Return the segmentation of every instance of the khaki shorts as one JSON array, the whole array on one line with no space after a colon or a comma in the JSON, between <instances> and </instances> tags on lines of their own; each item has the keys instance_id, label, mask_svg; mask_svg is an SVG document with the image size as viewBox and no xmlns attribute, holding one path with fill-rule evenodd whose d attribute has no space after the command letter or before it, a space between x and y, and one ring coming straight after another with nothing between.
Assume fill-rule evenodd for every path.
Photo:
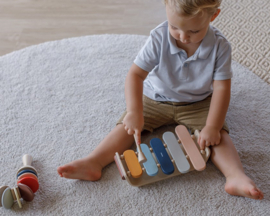
<instances>
[{"instance_id":1,"label":"khaki shorts","mask_svg":"<svg viewBox=\"0 0 270 216\"><path fill-rule=\"evenodd\" d=\"M209 110L211 99L211 95L205 99L201 101L192 103L172 102L161 102L153 100L143 95L143 105L144 125L143 130L147 130L151 132L155 129L165 125L173 124L184 125L193 133L197 129L202 130L205 125ZM126 110L117 123L117 124L121 124L126 114ZM229 129L226 122L224 122L223 129L229 133Z\"/></svg>"}]
</instances>

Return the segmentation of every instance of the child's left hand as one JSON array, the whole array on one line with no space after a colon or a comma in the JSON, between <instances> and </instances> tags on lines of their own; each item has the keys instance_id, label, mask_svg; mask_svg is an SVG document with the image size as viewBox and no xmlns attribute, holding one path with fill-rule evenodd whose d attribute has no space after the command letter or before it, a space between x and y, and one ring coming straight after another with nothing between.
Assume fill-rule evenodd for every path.
<instances>
[{"instance_id":1,"label":"child's left hand","mask_svg":"<svg viewBox=\"0 0 270 216\"><path fill-rule=\"evenodd\" d=\"M206 146L208 146L213 145L211 146L218 145L220 142L221 137L220 133L220 130L214 127L206 125L202 130L200 133L198 141L198 143L201 149L204 150Z\"/></svg>"}]
</instances>

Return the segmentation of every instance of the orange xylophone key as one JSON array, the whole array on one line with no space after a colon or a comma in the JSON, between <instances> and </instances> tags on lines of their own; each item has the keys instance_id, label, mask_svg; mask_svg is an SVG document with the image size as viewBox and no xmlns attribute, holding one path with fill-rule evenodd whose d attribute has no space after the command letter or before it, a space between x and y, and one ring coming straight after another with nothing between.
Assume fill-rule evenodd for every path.
<instances>
[{"instance_id":1,"label":"orange xylophone key","mask_svg":"<svg viewBox=\"0 0 270 216\"><path fill-rule=\"evenodd\" d=\"M137 157L134 151L132 150L127 150L122 154L124 155L124 159L130 172L132 177L137 178L141 177L142 173L142 169L140 165Z\"/></svg>"}]
</instances>

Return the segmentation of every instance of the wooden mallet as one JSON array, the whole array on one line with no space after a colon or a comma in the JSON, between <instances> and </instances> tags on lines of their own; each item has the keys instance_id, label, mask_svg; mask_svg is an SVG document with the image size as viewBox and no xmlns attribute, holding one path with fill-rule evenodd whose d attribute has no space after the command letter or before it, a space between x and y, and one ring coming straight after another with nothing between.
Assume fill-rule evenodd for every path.
<instances>
[{"instance_id":1,"label":"wooden mallet","mask_svg":"<svg viewBox=\"0 0 270 216\"><path fill-rule=\"evenodd\" d=\"M139 163L143 163L147 161L147 160L141 149L140 145L141 144L137 142L137 139L135 134L134 133L134 137L137 148L138 155L138 159Z\"/></svg>"}]
</instances>

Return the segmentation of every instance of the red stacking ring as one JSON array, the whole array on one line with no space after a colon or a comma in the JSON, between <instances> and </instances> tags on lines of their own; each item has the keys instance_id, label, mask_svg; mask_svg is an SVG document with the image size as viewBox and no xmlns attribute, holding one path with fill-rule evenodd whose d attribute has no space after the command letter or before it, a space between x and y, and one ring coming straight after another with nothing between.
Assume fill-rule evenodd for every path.
<instances>
[{"instance_id":1,"label":"red stacking ring","mask_svg":"<svg viewBox=\"0 0 270 216\"><path fill-rule=\"evenodd\" d=\"M18 184L20 183L26 185L31 188L31 189L33 192L34 193L38 190L39 186L38 180L36 178L30 177L25 177L23 178L18 180L17 183Z\"/></svg>"}]
</instances>

